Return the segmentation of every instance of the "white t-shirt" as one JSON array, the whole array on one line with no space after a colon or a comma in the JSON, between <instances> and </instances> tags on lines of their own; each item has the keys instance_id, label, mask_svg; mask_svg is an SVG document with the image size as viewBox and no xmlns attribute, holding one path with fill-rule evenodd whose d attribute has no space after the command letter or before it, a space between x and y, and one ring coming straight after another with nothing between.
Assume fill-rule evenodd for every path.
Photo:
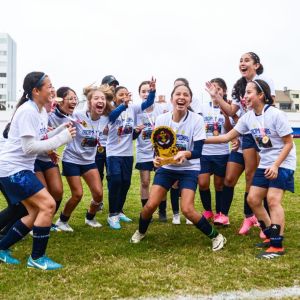
<instances>
[{"instance_id":1,"label":"white t-shirt","mask_svg":"<svg viewBox=\"0 0 300 300\"><path fill-rule=\"evenodd\" d=\"M102 134L109 121L108 116L101 116L100 119L94 121L90 119L90 114L85 111L77 111L73 113L72 118L80 122L73 122L73 124L76 128L76 137L68 144L66 146L63 153L62 161L82 165L86 165L91 164L95 162L95 157L98 146L98 139Z\"/></svg>"},{"instance_id":2,"label":"white t-shirt","mask_svg":"<svg viewBox=\"0 0 300 300\"><path fill-rule=\"evenodd\" d=\"M194 112L198 114L202 114L203 106L200 102L201 101L197 98L193 97L192 100L191 105L190 105Z\"/></svg>"},{"instance_id":3,"label":"white t-shirt","mask_svg":"<svg viewBox=\"0 0 300 300\"><path fill-rule=\"evenodd\" d=\"M248 112L241 117L234 128L241 134L250 131L257 145L261 151L259 153L261 159L258 167L263 169L271 167L281 152L284 145L282 138L287 135L292 134L292 130L288 123L286 115L281 111L275 107L266 105L264 108L265 112L261 116L256 116L253 110ZM280 166L288 169L295 170L296 166L296 155L295 144L292 149ZM265 132L269 139L269 143L265 145L261 142Z\"/></svg>"},{"instance_id":4,"label":"white t-shirt","mask_svg":"<svg viewBox=\"0 0 300 300\"><path fill-rule=\"evenodd\" d=\"M18 108L12 120L6 143L5 143L0 155L0 177L7 177L23 170L29 170L33 171L34 167L34 163L37 156L36 154L25 154L22 149L21 138L27 136L33 137L37 140L41 140L47 137L48 116L44 107L40 112L34 101L29 100Z\"/></svg>"},{"instance_id":5,"label":"white t-shirt","mask_svg":"<svg viewBox=\"0 0 300 300\"><path fill-rule=\"evenodd\" d=\"M137 125L143 125L145 126L138 137L136 143L136 159L137 163L153 161L153 149L151 141L151 136L155 123L157 116L167 112L167 106L156 103L152 112L148 112L144 111L137 115Z\"/></svg>"},{"instance_id":6,"label":"white t-shirt","mask_svg":"<svg viewBox=\"0 0 300 300\"><path fill-rule=\"evenodd\" d=\"M107 157L115 156L119 156L123 157L128 156L133 156L133 147L132 138L134 127L136 124L136 115L142 113L141 104L129 104L127 109L121 113L121 114L113 123L109 122L108 127L109 131L108 132L108 136L106 146L106 153Z\"/></svg>"},{"instance_id":7,"label":"white t-shirt","mask_svg":"<svg viewBox=\"0 0 300 300\"><path fill-rule=\"evenodd\" d=\"M212 103L208 103L203 106L202 111L202 115L204 119L206 134L207 136L222 135L226 133L226 131L224 127L225 119L224 115L221 112L220 108L217 106L213 106ZM220 144L207 144L203 145L202 155L225 155L229 154L229 147L228 143L224 143Z\"/></svg>"},{"instance_id":8,"label":"white t-shirt","mask_svg":"<svg viewBox=\"0 0 300 300\"><path fill-rule=\"evenodd\" d=\"M161 115L157 117L155 127L162 126L168 126L172 128L176 133L176 146L179 151L192 151L194 148L194 142L197 141L206 139L205 128L203 117L193 112L188 111L186 116L178 123L172 121L172 113L170 112ZM196 159L187 160L182 164L175 164L165 165L161 167L172 170L191 170L200 171L200 159L198 158Z\"/></svg>"}]
</instances>

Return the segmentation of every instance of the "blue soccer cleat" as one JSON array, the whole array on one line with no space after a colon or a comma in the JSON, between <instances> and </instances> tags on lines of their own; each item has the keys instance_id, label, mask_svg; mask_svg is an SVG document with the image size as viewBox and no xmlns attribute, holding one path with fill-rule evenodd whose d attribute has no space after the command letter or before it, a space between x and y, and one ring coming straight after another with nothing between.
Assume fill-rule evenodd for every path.
<instances>
[{"instance_id":1,"label":"blue soccer cleat","mask_svg":"<svg viewBox=\"0 0 300 300\"><path fill-rule=\"evenodd\" d=\"M0 250L0 261L1 261L7 264L11 264L15 265L20 264L20 261L12 256L11 257L11 252L8 248L7 250Z\"/></svg>"},{"instance_id":2,"label":"blue soccer cleat","mask_svg":"<svg viewBox=\"0 0 300 300\"><path fill-rule=\"evenodd\" d=\"M63 267L62 265L55 262L46 256L45 255L35 260L30 256L28 259L27 263L27 267L29 268L33 268L43 270L54 270L59 269Z\"/></svg>"}]
</instances>

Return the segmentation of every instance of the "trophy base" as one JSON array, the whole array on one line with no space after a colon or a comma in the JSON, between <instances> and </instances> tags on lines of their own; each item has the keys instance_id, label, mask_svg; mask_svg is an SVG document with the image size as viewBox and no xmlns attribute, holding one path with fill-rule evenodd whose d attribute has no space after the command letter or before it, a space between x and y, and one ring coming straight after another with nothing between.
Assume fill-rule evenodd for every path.
<instances>
[{"instance_id":1,"label":"trophy base","mask_svg":"<svg viewBox=\"0 0 300 300\"><path fill-rule=\"evenodd\" d=\"M160 157L164 160L161 161L161 165L173 164L177 164L177 162L176 159L175 161L173 157L168 157L164 158L166 157Z\"/></svg>"}]
</instances>

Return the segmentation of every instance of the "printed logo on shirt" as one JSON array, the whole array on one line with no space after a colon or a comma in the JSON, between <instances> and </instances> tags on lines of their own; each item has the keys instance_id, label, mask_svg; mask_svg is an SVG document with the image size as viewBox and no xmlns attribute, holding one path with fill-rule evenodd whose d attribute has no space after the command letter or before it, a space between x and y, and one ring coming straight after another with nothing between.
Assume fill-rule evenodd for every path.
<instances>
[{"instance_id":1,"label":"printed logo on shirt","mask_svg":"<svg viewBox=\"0 0 300 300\"><path fill-rule=\"evenodd\" d=\"M218 119L215 123L213 117L209 116L205 116L204 118L206 134L209 136L218 135L221 134L222 128L222 127L224 124L224 119L222 118L218 118ZM217 130L217 134L216 133Z\"/></svg>"},{"instance_id":2,"label":"printed logo on shirt","mask_svg":"<svg viewBox=\"0 0 300 300\"><path fill-rule=\"evenodd\" d=\"M95 147L97 144L97 140L96 138L91 136L92 137L87 137L83 138L82 143L81 141L81 146L84 147Z\"/></svg>"},{"instance_id":3,"label":"printed logo on shirt","mask_svg":"<svg viewBox=\"0 0 300 300\"><path fill-rule=\"evenodd\" d=\"M124 127L122 123L121 122L121 126L118 127L117 131L117 135L119 136L128 134L132 134L133 130L133 123L134 123L132 118L128 117L127 120L124 125Z\"/></svg>"},{"instance_id":4,"label":"printed logo on shirt","mask_svg":"<svg viewBox=\"0 0 300 300\"><path fill-rule=\"evenodd\" d=\"M188 136L183 135L179 134L176 134L176 146L179 152L180 151L186 151L188 148L189 140Z\"/></svg>"},{"instance_id":5,"label":"printed logo on shirt","mask_svg":"<svg viewBox=\"0 0 300 300\"><path fill-rule=\"evenodd\" d=\"M251 134L253 135L256 142L259 148L272 148L273 146L270 137L271 134L270 129L266 128L262 129L258 128L253 128L255 129L251 129Z\"/></svg>"}]
</instances>

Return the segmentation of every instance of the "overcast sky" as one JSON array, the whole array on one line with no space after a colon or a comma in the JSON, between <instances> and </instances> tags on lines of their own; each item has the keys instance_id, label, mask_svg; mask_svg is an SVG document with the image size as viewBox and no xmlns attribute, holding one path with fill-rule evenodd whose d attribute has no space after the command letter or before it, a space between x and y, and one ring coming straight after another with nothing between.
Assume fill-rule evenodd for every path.
<instances>
[{"instance_id":1,"label":"overcast sky","mask_svg":"<svg viewBox=\"0 0 300 300\"><path fill-rule=\"evenodd\" d=\"M195 95L201 98L201 94L205 94L204 82L215 77L221 77L225 79L230 90L235 82L240 76L238 65L240 57L245 52L252 51L258 54L265 69L265 74L273 79L276 89L281 89L285 86L292 89L300 89L300 25L299 21L300 5L298 0L254 0L250 1L238 0L155 0L151 1L135 0L0 0L0 32L8 32L17 44L17 88L21 89L24 76L30 71L39 70L48 73L56 88L65 85L72 87L80 94L83 86L101 79L105 75L112 74L136 96L139 82L149 79L153 74L157 79L157 89L159 94L166 94L168 99L174 80L178 77L187 77Z\"/></svg>"}]
</instances>

